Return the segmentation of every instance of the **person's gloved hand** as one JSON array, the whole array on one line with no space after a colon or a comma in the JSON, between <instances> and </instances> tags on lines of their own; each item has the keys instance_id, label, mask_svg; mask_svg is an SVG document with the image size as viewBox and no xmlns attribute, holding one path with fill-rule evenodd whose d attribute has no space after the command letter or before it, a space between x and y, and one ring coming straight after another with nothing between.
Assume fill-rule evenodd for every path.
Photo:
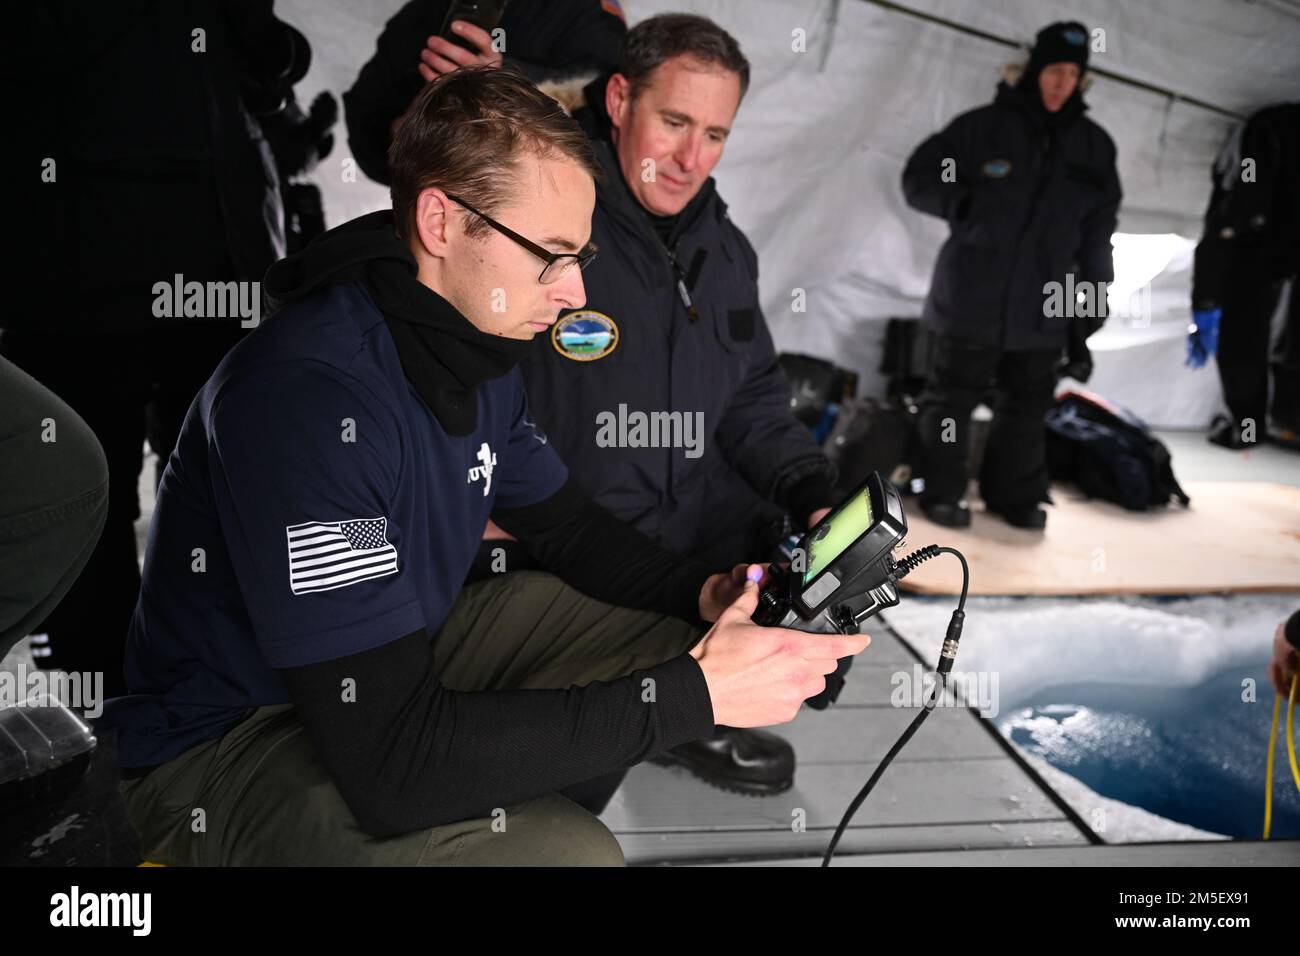
<instances>
[{"instance_id":1,"label":"person's gloved hand","mask_svg":"<svg viewBox=\"0 0 1300 956\"><path fill-rule=\"evenodd\" d=\"M1187 351L1186 366L1197 370L1205 365L1209 357L1215 355L1217 351L1222 309L1217 307L1213 309L1194 311L1192 324L1189 329L1187 341Z\"/></svg>"},{"instance_id":2,"label":"person's gloved hand","mask_svg":"<svg viewBox=\"0 0 1300 956\"><path fill-rule=\"evenodd\" d=\"M1097 330L1087 318L1075 317L1067 331L1067 342L1063 356L1058 362L1056 368L1057 379L1068 377L1082 384L1087 383L1093 371L1092 353L1087 344L1087 338Z\"/></svg>"},{"instance_id":3,"label":"person's gloved hand","mask_svg":"<svg viewBox=\"0 0 1300 956\"><path fill-rule=\"evenodd\" d=\"M338 120L338 103L330 92L322 92L314 98L307 113L303 112L294 93L290 90L283 108L276 113L259 118L263 133L271 148L282 183L307 174L331 152L334 142L331 130Z\"/></svg>"},{"instance_id":4,"label":"person's gloved hand","mask_svg":"<svg viewBox=\"0 0 1300 956\"><path fill-rule=\"evenodd\" d=\"M1093 365L1090 358L1086 359L1075 360L1065 357L1057 364L1056 373L1058 378L1069 378L1085 385L1090 378L1093 370Z\"/></svg>"}]
</instances>

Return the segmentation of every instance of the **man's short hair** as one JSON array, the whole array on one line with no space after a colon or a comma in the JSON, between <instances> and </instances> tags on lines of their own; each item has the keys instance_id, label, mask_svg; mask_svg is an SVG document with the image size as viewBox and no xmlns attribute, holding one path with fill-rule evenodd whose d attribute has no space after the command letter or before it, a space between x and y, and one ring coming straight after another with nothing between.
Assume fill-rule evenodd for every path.
<instances>
[{"instance_id":1,"label":"man's short hair","mask_svg":"<svg viewBox=\"0 0 1300 956\"><path fill-rule=\"evenodd\" d=\"M742 99L749 85L750 67L736 40L713 21L697 15L676 13L655 16L640 22L628 32L623 46L620 72L628 79L631 99L635 99L655 69L667 60L680 56L688 56L739 75Z\"/></svg>"},{"instance_id":2,"label":"man's short hair","mask_svg":"<svg viewBox=\"0 0 1300 956\"><path fill-rule=\"evenodd\" d=\"M518 166L523 157L569 158L598 180L603 176L586 134L555 100L538 90L533 83L510 67L498 68L463 68L437 78L420 92L401 121L388 151L391 174L390 193L398 235L407 239L413 224L417 197L424 190L435 186L458 196L489 215L512 200L521 185ZM490 228L481 218L467 214L466 235L480 236Z\"/></svg>"}]
</instances>

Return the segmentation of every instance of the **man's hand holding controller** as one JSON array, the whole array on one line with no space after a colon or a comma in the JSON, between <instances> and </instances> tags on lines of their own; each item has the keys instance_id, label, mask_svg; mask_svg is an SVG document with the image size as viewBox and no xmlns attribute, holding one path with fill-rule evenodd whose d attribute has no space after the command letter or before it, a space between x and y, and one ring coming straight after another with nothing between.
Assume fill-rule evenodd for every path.
<instances>
[{"instance_id":1,"label":"man's hand holding controller","mask_svg":"<svg viewBox=\"0 0 1300 956\"><path fill-rule=\"evenodd\" d=\"M789 629L761 627L750 620L757 606L764 570L761 565L748 565L745 581L738 596L720 613L714 625L690 652L703 670L713 706L715 723L738 728L769 726L792 721L804 701L821 693L826 687L825 676L837 670L839 658L858 654L871 643L868 635L813 634ZM719 575L715 578L730 579L731 575ZM702 594L702 611L706 600Z\"/></svg>"}]
</instances>

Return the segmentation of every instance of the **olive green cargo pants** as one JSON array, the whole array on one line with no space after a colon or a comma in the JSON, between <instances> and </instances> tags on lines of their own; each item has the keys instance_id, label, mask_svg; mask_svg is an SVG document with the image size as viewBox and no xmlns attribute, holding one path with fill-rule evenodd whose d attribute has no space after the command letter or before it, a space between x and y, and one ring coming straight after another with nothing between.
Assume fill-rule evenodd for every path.
<instances>
[{"instance_id":1,"label":"olive green cargo pants","mask_svg":"<svg viewBox=\"0 0 1300 956\"><path fill-rule=\"evenodd\" d=\"M197 746L141 778L123 781L120 789L146 861L170 865L621 865L624 857L614 836L594 815L560 793L549 793L506 809L496 818L471 819L389 838L366 835L331 780L291 704L261 707L222 737ZM465 691L518 688L561 688L617 678L681 655L700 639L699 628L670 616L609 606L586 597L547 573L524 570L466 586L433 642L439 682L451 689Z\"/></svg>"}]
</instances>

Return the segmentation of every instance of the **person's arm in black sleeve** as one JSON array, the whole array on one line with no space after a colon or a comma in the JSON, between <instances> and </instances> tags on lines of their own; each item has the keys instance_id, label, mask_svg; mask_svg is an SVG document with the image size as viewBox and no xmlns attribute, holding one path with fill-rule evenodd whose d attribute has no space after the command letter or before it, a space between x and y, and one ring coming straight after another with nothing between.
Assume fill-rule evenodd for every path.
<instances>
[{"instance_id":1,"label":"person's arm in black sleeve","mask_svg":"<svg viewBox=\"0 0 1300 956\"><path fill-rule=\"evenodd\" d=\"M1295 116L1272 108L1253 115L1247 122L1242 134L1239 154L1231 171L1232 187L1229 193L1228 221L1234 228L1237 238L1243 242L1260 242L1274 233L1276 228L1274 221L1283 207L1279 197L1284 196L1295 175L1294 156L1289 156L1283 146L1279 123L1294 122Z\"/></svg>"},{"instance_id":2,"label":"person's arm in black sleeve","mask_svg":"<svg viewBox=\"0 0 1300 956\"><path fill-rule=\"evenodd\" d=\"M461 820L491 816L492 812L643 761L652 754L713 733L713 711L702 669L688 653L616 680L561 690L457 691L442 686L434 675L434 659L428 635L417 632L365 652L313 664L279 670L293 704L334 783L365 832L379 839ZM655 703L643 702L643 680L655 680ZM343 699L344 682L355 689L355 699Z\"/></svg>"},{"instance_id":3,"label":"person's arm in black sleeve","mask_svg":"<svg viewBox=\"0 0 1300 956\"><path fill-rule=\"evenodd\" d=\"M1194 251L1192 283L1192 309L1198 312L1221 308L1232 251L1231 238L1234 232L1226 226L1225 217L1229 196L1223 189L1216 174L1211 198L1206 212L1203 233Z\"/></svg>"},{"instance_id":4,"label":"person's arm in black sleeve","mask_svg":"<svg viewBox=\"0 0 1300 956\"><path fill-rule=\"evenodd\" d=\"M362 68L353 86L342 95L350 149L358 165L369 178L384 185L392 183L387 154L392 137L392 122L404 113L425 83L417 70L421 53L430 35L437 33L449 7L449 0L415 0L403 7L387 22L377 41L376 52Z\"/></svg>"},{"instance_id":5,"label":"person's arm in black sleeve","mask_svg":"<svg viewBox=\"0 0 1300 956\"><path fill-rule=\"evenodd\" d=\"M756 316L755 331L747 377L734 395L713 436L729 462L761 496L787 509L799 523L806 522L812 511L834 505L835 467L817 444L808 428L790 413L790 388L783 375L762 314Z\"/></svg>"},{"instance_id":6,"label":"person's arm in black sleeve","mask_svg":"<svg viewBox=\"0 0 1300 956\"><path fill-rule=\"evenodd\" d=\"M819 447L808 428L790 412L790 387L781 370L770 333L760 306L754 304L750 321L740 323L748 331L752 330L745 378L731 399L712 436L725 458L759 494L789 511L798 522L805 523L813 511L833 505L836 469ZM748 278L757 288L758 266L756 253L743 234L738 234Z\"/></svg>"},{"instance_id":7,"label":"person's arm in black sleeve","mask_svg":"<svg viewBox=\"0 0 1300 956\"><path fill-rule=\"evenodd\" d=\"M226 26L237 61L245 106L256 115L275 113L282 109L295 84L305 76L310 66L311 54L310 47L303 33L274 16L272 0L223 0L222 5Z\"/></svg>"},{"instance_id":8,"label":"person's arm in black sleeve","mask_svg":"<svg viewBox=\"0 0 1300 956\"><path fill-rule=\"evenodd\" d=\"M449 0L412 0L387 22L378 40L375 55L363 66L353 87L342 96L350 147L361 169L370 178L387 186L392 180L387 156L394 121L401 117L425 83L418 70L429 37L438 34L450 6ZM505 39L503 61L514 65L535 82L592 70L601 71L618 68L626 26L620 18L603 10L599 0L565 0L543 4L530 0L509 5L501 23Z\"/></svg>"},{"instance_id":9,"label":"person's arm in black sleeve","mask_svg":"<svg viewBox=\"0 0 1300 956\"><path fill-rule=\"evenodd\" d=\"M777 502L801 522L808 522L810 517L819 510L833 507L837 500L834 482L829 471L820 471L797 481L786 490L782 500Z\"/></svg>"},{"instance_id":10,"label":"person's arm in black sleeve","mask_svg":"<svg viewBox=\"0 0 1300 956\"><path fill-rule=\"evenodd\" d=\"M1116 229L1118 210L1123 196L1117 170L1114 144L1106 137L1111 152L1102 184L1101 195L1082 223L1081 239L1077 255L1080 277L1100 288L1110 284L1114 277L1112 237ZM1086 332L1089 336L1100 328L1105 320L1104 315L1088 321Z\"/></svg>"},{"instance_id":11,"label":"person's arm in black sleeve","mask_svg":"<svg viewBox=\"0 0 1300 956\"><path fill-rule=\"evenodd\" d=\"M700 618L700 595L711 570L699 562L679 557L617 518L586 496L571 477L554 495L531 506L493 509L493 521L520 541L545 567L575 589L597 600L624 607L664 612L692 622Z\"/></svg>"},{"instance_id":12,"label":"person's arm in black sleeve","mask_svg":"<svg viewBox=\"0 0 1300 956\"><path fill-rule=\"evenodd\" d=\"M920 144L908 160L902 176L902 187L907 203L919 211L943 218L951 223L964 219L968 212L972 193L968 173L959 157L960 117L944 130L931 136Z\"/></svg>"},{"instance_id":13,"label":"person's arm in black sleeve","mask_svg":"<svg viewBox=\"0 0 1300 956\"><path fill-rule=\"evenodd\" d=\"M1214 187L1206 214L1203 233L1194 253L1192 301L1194 311L1205 311L1222 307L1234 261L1265 253L1262 248L1248 249L1275 228L1274 220L1281 185L1291 174L1278 132L1271 121L1286 115L1267 110L1253 116L1227 140L1216 160L1213 172Z\"/></svg>"},{"instance_id":14,"label":"person's arm in black sleeve","mask_svg":"<svg viewBox=\"0 0 1300 956\"><path fill-rule=\"evenodd\" d=\"M627 27L622 18L605 10L600 0L565 0L529 8L535 22L530 21L530 53L521 57L512 56L508 35L504 60L515 65L534 82L559 79L593 71L598 73L611 72L619 68ZM544 57L535 51L545 48Z\"/></svg>"},{"instance_id":15,"label":"person's arm in black sleeve","mask_svg":"<svg viewBox=\"0 0 1300 956\"><path fill-rule=\"evenodd\" d=\"M1221 308L1236 235L1236 220L1234 214L1235 187L1240 178L1242 147L1244 128L1238 126L1230 135L1217 155L1211 172L1212 192L1205 214L1203 232L1194 252L1192 286L1192 308L1197 312Z\"/></svg>"}]
</instances>

